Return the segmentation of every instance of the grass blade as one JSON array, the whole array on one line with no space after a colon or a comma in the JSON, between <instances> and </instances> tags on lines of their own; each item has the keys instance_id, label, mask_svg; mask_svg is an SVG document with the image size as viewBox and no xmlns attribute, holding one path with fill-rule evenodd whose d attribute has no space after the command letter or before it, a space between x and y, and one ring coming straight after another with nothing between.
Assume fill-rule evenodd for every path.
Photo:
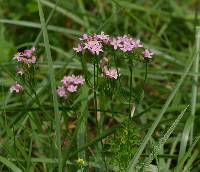
<instances>
[{"instance_id":1,"label":"grass blade","mask_svg":"<svg viewBox=\"0 0 200 172\"><path fill-rule=\"evenodd\" d=\"M58 0L55 2L55 6L54 7L49 14L47 19L46 22L47 28L50 21L53 16L55 11L58 4L58 1L60 0ZM36 47L36 46L39 42L42 35L42 29L37 36L34 42L34 47Z\"/></svg>"},{"instance_id":2,"label":"grass blade","mask_svg":"<svg viewBox=\"0 0 200 172\"><path fill-rule=\"evenodd\" d=\"M191 130L191 128L193 121L194 121L192 116L189 116L185 124L185 126L183 130L182 137L180 143L180 147L178 159L178 162L180 162L181 158L182 158L186 151L187 144L189 139L189 134Z\"/></svg>"},{"instance_id":3,"label":"grass blade","mask_svg":"<svg viewBox=\"0 0 200 172\"><path fill-rule=\"evenodd\" d=\"M188 161L184 168L183 172L187 172L191 170L190 169L194 161L199 154L199 150L195 149L194 153L193 154Z\"/></svg>"},{"instance_id":4,"label":"grass blade","mask_svg":"<svg viewBox=\"0 0 200 172\"><path fill-rule=\"evenodd\" d=\"M189 149L185 154L181 160L179 164L178 162L178 164L174 170L174 172L178 172L182 171L183 166L188 157L192 154L191 153L195 146L198 142L200 138L200 136L198 136L194 141L192 145L191 145Z\"/></svg>"},{"instance_id":5,"label":"grass blade","mask_svg":"<svg viewBox=\"0 0 200 172\"><path fill-rule=\"evenodd\" d=\"M0 19L0 23L3 23L15 25L28 27L33 28L41 29L41 25L39 23L26 21L18 20L1 19ZM47 28L48 30L56 32L62 33L69 37L72 37L69 35L76 36L80 36L82 33L76 30L69 29L62 27L52 25L48 25Z\"/></svg>"},{"instance_id":6,"label":"grass blade","mask_svg":"<svg viewBox=\"0 0 200 172\"><path fill-rule=\"evenodd\" d=\"M11 171L18 172L22 172L22 170L20 169L14 164L5 158L1 156L0 157L0 162L4 164L9 168L13 170Z\"/></svg>"},{"instance_id":7,"label":"grass blade","mask_svg":"<svg viewBox=\"0 0 200 172\"><path fill-rule=\"evenodd\" d=\"M87 128L88 112L88 105L87 107L88 99L88 95L89 89L88 87L84 87L83 90L83 95L82 95L84 99L82 100L81 109L81 114L83 117L81 123L78 125L80 125L77 133L77 150L79 149L86 144L86 138ZM78 158L81 158L85 160L86 158L86 152L85 150L81 152L80 152L78 156L80 157Z\"/></svg>"},{"instance_id":8,"label":"grass blade","mask_svg":"<svg viewBox=\"0 0 200 172\"><path fill-rule=\"evenodd\" d=\"M83 26L86 25L82 19L70 12L65 9L58 6L57 8L56 6L56 11L59 12L67 17L71 19L77 23L78 23ZM50 2L45 0L41 0L41 2L42 4L51 8L54 8L55 6L56 5Z\"/></svg>"},{"instance_id":9,"label":"grass blade","mask_svg":"<svg viewBox=\"0 0 200 172\"><path fill-rule=\"evenodd\" d=\"M188 118L185 125L182 135L181 143L179 153L178 161L179 163L186 151L187 143L188 145L189 136L190 134L190 143L192 143L193 138L193 134L194 120L196 111L197 101L197 89L198 79L198 75L194 75L193 78L192 88L191 101L191 114ZM198 74L199 70L199 58L200 40L200 27L196 27L196 46L195 51L196 57L193 63L193 65L192 72Z\"/></svg>"},{"instance_id":10,"label":"grass blade","mask_svg":"<svg viewBox=\"0 0 200 172\"><path fill-rule=\"evenodd\" d=\"M191 115L193 118L193 122L191 126L191 134L190 143L192 143L193 137L194 120L194 118L196 111L197 94L198 79L198 75L194 75L193 80L194 84L193 82L192 89L191 106ZM200 27L196 27L196 49L195 49L197 56L194 61L192 71L193 72L197 74L199 73L199 64L200 56L199 58L200 42Z\"/></svg>"},{"instance_id":11,"label":"grass blade","mask_svg":"<svg viewBox=\"0 0 200 172\"><path fill-rule=\"evenodd\" d=\"M49 41L46 24L45 21L43 10L41 5L40 0L38 0L38 4L40 20L43 34L44 41L47 58L48 62L48 66L49 70L50 80L53 97L53 101L55 117L56 129L56 145L58 152L58 171L61 172L62 170L62 160L61 143L60 119L61 117L59 111L58 101L57 97L56 88L55 74L54 72L52 59L50 47Z\"/></svg>"},{"instance_id":12,"label":"grass blade","mask_svg":"<svg viewBox=\"0 0 200 172\"><path fill-rule=\"evenodd\" d=\"M156 156L159 154L160 150L164 145L166 141L167 141L171 134L174 130L181 119L185 113L188 107L188 105L180 114L171 126L166 133L159 141L154 147L152 152L149 156L149 157L145 162L143 167L146 169L147 168L148 168L155 157Z\"/></svg>"},{"instance_id":13,"label":"grass blade","mask_svg":"<svg viewBox=\"0 0 200 172\"><path fill-rule=\"evenodd\" d=\"M95 144L104 138L105 138L115 132L118 127L120 127L119 123L118 125L116 125L111 128L110 128L103 132L94 139L91 141L87 143L83 146L79 148L79 149L74 152L72 152L69 156L69 158L78 153L82 151L92 145Z\"/></svg>"}]
</instances>

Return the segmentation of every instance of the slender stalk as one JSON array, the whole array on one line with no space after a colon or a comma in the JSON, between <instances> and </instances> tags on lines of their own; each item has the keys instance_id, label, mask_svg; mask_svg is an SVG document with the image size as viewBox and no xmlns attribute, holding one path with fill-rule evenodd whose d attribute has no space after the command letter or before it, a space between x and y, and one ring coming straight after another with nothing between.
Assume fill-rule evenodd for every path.
<instances>
[{"instance_id":1,"label":"slender stalk","mask_svg":"<svg viewBox=\"0 0 200 172\"><path fill-rule=\"evenodd\" d=\"M191 104L191 115L193 119L193 121L191 125L190 144L191 142L192 144L193 137L194 123L194 119L196 111L197 96L198 80L198 75L194 75L193 78L194 84L192 86ZM199 73L199 64L200 56L199 58L200 42L200 27L196 27L196 47L195 51L196 57L193 64L192 72L197 73L195 74Z\"/></svg>"},{"instance_id":2,"label":"slender stalk","mask_svg":"<svg viewBox=\"0 0 200 172\"><path fill-rule=\"evenodd\" d=\"M96 92L98 88L98 66L99 68L98 59L96 62L94 59L94 65L93 63L94 67L93 65L94 69L94 82L93 80L94 84L94 111L96 119L97 130L97 134L100 135L101 133L101 115L99 120L98 118L98 112L97 97ZM103 162L105 166L106 172L107 170L107 166L104 153L103 152L102 150L101 153L101 154ZM100 144L98 144L98 148L101 149L103 148L103 144L102 140L100 140Z\"/></svg>"},{"instance_id":3,"label":"slender stalk","mask_svg":"<svg viewBox=\"0 0 200 172\"><path fill-rule=\"evenodd\" d=\"M94 86L93 85L94 89L94 93L93 91L94 97L94 112L96 119L97 129L97 131L99 127L97 117L97 101L96 88L97 90L96 83L96 64L94 60L93 68L94 72L93 70L93 74L94 76L93 77L94 81L93 79L94 84L93 82Z\"/></svg>"},{"instance_id":4,"label":"slender stalk","mask_svg":"<svg viewBox=\"0 0 200 172\"><path fill-rule=\"evenodd\" d=\"M129 62L130 66L129 64L130 76L130 84L129 89L130 93L129 100L129 116L131 119L131 105L132 91L132 83L133 73L131 63L132 65L132 61L130 60Z\"/></svg>"},{"instance_id":5,"label":"slender stalk","mask_svg":"<svg viewBox=\"0 0 200 172\"><path fill-rule=\"evenodd\" d=\"M144 87L147 79L148 71L148 62L146 60L145 65L145 75L143 89Z\"/></svg>"},{"instance_id":6,"label":"slender stalk","mask_svg":"<svg viewBox=\"0 0 200 172\"><path fill-rule=\"evenodd\" d=\"M49 70L50 80L53 97L53 101L55 117L56 129L55 128L56 136L56 146L58 153L58 172L62 172L62 159L61 142L61 137L60 120L61 116L59 112L58 100L57 98L56 87L55 74L54 72L52 59L50 47L49 41L46 24L43 11L40 0L38 0L39 15L40 17L41 26L43 34L44 41L47 58L48 62L48 66Z\"/></svg>"}]
</instances>

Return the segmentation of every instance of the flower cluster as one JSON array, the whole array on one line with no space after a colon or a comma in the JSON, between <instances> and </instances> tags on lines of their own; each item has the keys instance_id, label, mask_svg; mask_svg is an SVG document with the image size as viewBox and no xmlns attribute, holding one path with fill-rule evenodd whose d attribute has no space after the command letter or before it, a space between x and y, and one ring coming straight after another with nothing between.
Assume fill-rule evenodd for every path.
<instances>
[{"instance_id":1,"label":"flower cluster","mask_svg":"<svg viewBox=\"0 0 200 172\"><path fill-rule=\"evenodd\" d=\"M79 85L83 85L85 81L86 80L82 77L84 76L79 75L81 76L70 75L72 76L64 76L64 77L61 81L62 85L61 83L61 86L58 87L57 92L60 97L62 97L67 98L70 92L71 93L76 92L78 88Z\"/></svg>"},{"instance_id":2,"label":"flower cluster","mask_svg":"<svg viewBox=\"0 0 200 172\"><path fill-rule=\"evenodd\" d=\"M116 69L114 68L110 68L109 70L108 65L108 60L105 56L100 62L100 68L101 66L103 76L109 78L113 79L117 79L119 76L119 75Z\"/></svg>"},{"instance_id":3,"label":"flower cluster","mask_svg":"<svg viewBox=\"0 0 200 172\"><path fill-rule=\"evenodd\" d=\"M76 48L73 48L76 53L79 53L86 49L87 50L94 55L99 55L101 51L102 52L104 51L103 48L104 45L110 45L115 50L120 50L125 53L126 52L130 52L137 48L142 48L144 47L142 43L141 43L139 39L136 39L130 36L126 35L115 37L111 37L108 35L104 34L104 32L101 32L101 34L95 34L91 35L85 34L80 38L80 42ZM148 50L149 49L144 49L144 50L141 55L145 58L152 58L153 53Z\"/></svg>"},{"instance_id":4,"label":"flower cluster","mask_svg":"<svg viewBox=\"0 0 200 172\"><path fill-rule=\"evenodd\" d=\"M25 81L25 82L29 82L29 84L32 80L26 78L33 78L31 77L30 77L32 68L30 68L31 65L35 63L36 63L36 59L37 59L34 53L36 50L34 46L33 48L29 49L27 49L14 55L13 59L20 63L16 66L16 72L19 76L20 74L20 80L22 76ZM24 90L23 86L20 83L16 82L15 84L10 87L10 92L13 93L18 93Z\"/></svg>"},{"instance_id":5,"label":"flower cluster","mask_svg":"<svg viewBox=\"0 0 200 172\"><path fill-rule=\"evenodd\" d=\"M79 43L77 48L73 48L77 53L81 52L85 49L86 49L93 54L99 55L100 52L103 52L103 43L108 43L110 38L109 39L109 35L105 35L104 32L100 32L102 33L98 35L95 34L91 36L87 35L88 34L83 34L82 38L80 38L81 43L80 44Z\"/></svg>"},{"instance_id":6,"label":"flower cluster","mask_svg":"<svg viewBox=\"0 0 200 172\"><path fill-rule=\"evenodd\" d=\"M15 84L10 87L10 92L12 93L16 92L14 93L19 93L20 92L24 90L22 89L24 89L22 85L17 82Z\"/></svg>"},{"instance_id":7,"label":"flower cluster","mask_svg":"<svg viewBox=\"0 0 200 172\"><path fill-rule=\"evenodd\" d=\"M135 39L126 35L122 36L120 36L116 38L112 38L110 42L110 43L113 47L115 50L119 48L121 50L124 52L128 52L134 50L136 48L144 47L142 46L144 45L140 43L140 40Z\"/></svg>"},{"instance_id":8,"label":"flower cluster","mask_svg":"<svg viewBox=\"0 0 200 172\"><path fill-rule=\"evenodd\" d=\"M33 48L25 50L22 52L18 52L18 53L14 55L13 59L19 62L22 62L23 64L27 64L29 67L30 65L35 63L37 58L33 54L35 51L36 50L34 46Z\"/></svg>"}]
</instances>

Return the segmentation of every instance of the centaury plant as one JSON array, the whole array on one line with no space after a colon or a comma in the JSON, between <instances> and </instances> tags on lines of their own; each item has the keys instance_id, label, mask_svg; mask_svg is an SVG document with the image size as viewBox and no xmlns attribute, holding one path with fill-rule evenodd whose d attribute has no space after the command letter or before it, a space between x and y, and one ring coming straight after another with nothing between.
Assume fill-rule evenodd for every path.
<instances>
[{"instance_id":1,"label":"centaury plant","mask_svg":"<svg viewBox=\"0 0 200 172\"><path fill-rule=\"evenodd\" d=\"M199 54L200 42L199 31L198 2L194 0L187 1L157 0L142 1L120 0L103 1L99 0L87 1L79 0L75 1L55 0L19 0L14 3L9 0L0 4L0 112L0 171L5 172L109 172L155 172L188 171L195 172L200 171L199 158L199 118L198 114L200 105L198 101Z\"/></svg>"}]
</instances>

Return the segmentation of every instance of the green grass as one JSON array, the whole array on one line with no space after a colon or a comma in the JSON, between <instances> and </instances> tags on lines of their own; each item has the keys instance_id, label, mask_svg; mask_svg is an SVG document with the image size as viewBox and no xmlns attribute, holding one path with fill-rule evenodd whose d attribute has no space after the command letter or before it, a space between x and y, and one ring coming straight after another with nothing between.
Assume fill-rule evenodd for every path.
<instances>
[{"instance_id":1,"label":"green grass","mask_svg":"<svg viewBox=\"0 0 200 172\"><path fill-rule=\"evenodd\" d=\"M49 75L51 86L53 98L53 102L55 117L55 123L56 145L58 161L58 171L61 172L62 170L62 159L61 142L61 137L60 122L61 118L59 110L58 99L56 91L56 86L55 73L53 68L53 64L50 47L46 24L43 11L40 0L38 0L38 6L40 19L43 36L45 47L46 54L47 58L49 71Z\"/></svg>"},{"instance_id":2,"label":"green grass","mask_svg":"<svg viewBox=\"0 0 200 172\"><path fill-rule=\"evenodd\" d=\"M87 172L94 171L103 172L118 171L122 170L131 172L144 171L160 171L169 172L190 171L194 172L199 171L199 134L200 110L198 81L199 75L199 50L200 46L198 4L197 0L186 1L160 0L139 1L125 0L111 0L107 1L97 0L86 1L82 0L73 1L59 0L20 0L15 3L10 0L0 3L0 124L0 171L33 172L41 171L48 172L67 171L71 172L82 171ZM112 54L108 49L106 56L112 59L110 65L118 69L121 74L119 82L113 83L110 89L100 75L98 65L94 66L89 54L76 55L72 48L76 46L82 33L99 33L103 31L112 36L128 34L139 39L148 47L156 54L148 64L146 77L145 63L134 59L128 61L121 53ZM34 75L35 85L21 95L9 93L9 88L17 79L15 69L16 65L12 58L17 51L32 47L36 46L37 50L36 54L38 58ZM57 96L56 90L64 75L69 75L73 73L87 75L88 82L66 103ZM125 128L127 120L135 126L131 134L136 140L121 138L121 143L118 133L124 133L131 132ZM83 168L75 162L79 157L86 162ZM124 150L129 147L128 143L140 143L132 150ZM118 166L122 162L130 165L126 168ZM112 151L112 147L124 149ZM117 162L122 156L125 161ZM131 158L127 156L126 151L130 152ZM126 58L133 58L127 54ZM115 153L119 151L119 157ZM189 105L188 110L184 109Z\"/></svg>"}]
</instances>

